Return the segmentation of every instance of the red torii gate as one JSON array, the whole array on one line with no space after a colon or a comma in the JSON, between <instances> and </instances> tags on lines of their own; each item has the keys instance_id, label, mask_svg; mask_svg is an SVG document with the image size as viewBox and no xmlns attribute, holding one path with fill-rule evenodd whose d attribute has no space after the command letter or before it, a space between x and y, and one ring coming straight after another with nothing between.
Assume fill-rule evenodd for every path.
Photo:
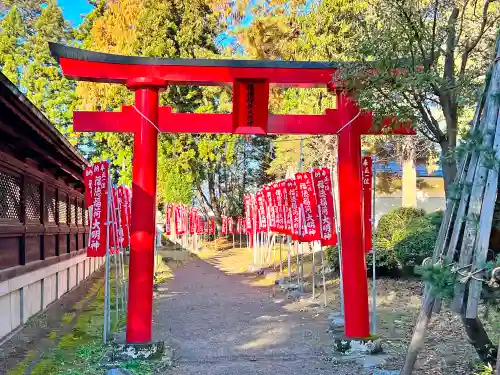
<instances>
[{"instance_id":1,"label":"red torii gate","mask_svg":"<svg viewBox=\"0 0 500 375\"><path fill-rule=\"evenodd\" d=\"M339 67L334 64L315 62L173 59L122 56L93 52L50 43L51 53L59 62L66 77L76 80L124 84L135 93L135 106L123 106L122 112L74 112L74 130L86 132L134 132L133 169L133 188L129 281L129 298L127 320L127 343L144 343L152 340L152 316L156 187L157 165L157 132L192 133L277 134L339 134L338 154L339 190L343 277L345 301L345 333L347 337L361 338L370 336L366 269L362 238L361 191L361 134L382 134L372 129L372 116L370 112L361 112L349 95L331 85L333 75ZM159 91L170 85L233 85L233 114L209 114L173 113L170 107L159 107ZM285 87L326 87L337 92L337 109L327 109L324 115L273 115L268 113L269 85ZM400 134L413 134L405 125L391 131Z\"/></svg>"}]
</instances>

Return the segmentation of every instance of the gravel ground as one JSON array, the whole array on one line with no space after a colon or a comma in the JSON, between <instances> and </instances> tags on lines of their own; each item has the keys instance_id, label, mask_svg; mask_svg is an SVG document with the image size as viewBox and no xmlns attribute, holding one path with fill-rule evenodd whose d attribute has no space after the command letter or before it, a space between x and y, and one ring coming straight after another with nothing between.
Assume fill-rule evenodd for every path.
<instances>
[{"instance_id":1,"label":"gravel ground","mask_svg":"<svg viewBox=\"0 0 500 375\"><path fill-rule=\"evenodd\" d=\"M294 308L295 303L286 299L285 294L274 295L271 288L258 288L249 285L250 275L227 275L212 265L200 260L195 260L176 270L173 279L161 287L157 296L154 321L155 339L164 340L172 345L175 355L173 375L243 375L276 375L305 374L313 371L315 375L331 374L344 375L363 374L363 370L353 363L334 363L328 360L327 353L333 339L327 332L328 324L323 314L311 314Z\"/></svg>"}]
</instances>

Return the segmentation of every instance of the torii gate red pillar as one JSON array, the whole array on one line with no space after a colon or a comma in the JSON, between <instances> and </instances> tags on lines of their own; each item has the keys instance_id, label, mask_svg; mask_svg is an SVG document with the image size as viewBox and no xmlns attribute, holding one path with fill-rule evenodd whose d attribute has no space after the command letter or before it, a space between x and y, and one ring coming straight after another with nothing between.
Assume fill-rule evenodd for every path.
<instances>
[{"instance_id":1,"label":"torii gate red pillar","mask_svg":"<svg viewBox=\"0 0 500 375\"><path fill-rule=\"evenodd\" d=\"M152 289L154 280L154 257L156 198L158 131L148 120L154 124L158 124L159 90L167 85L164 80L148 79L135 79L127 81L127 87L135 92L135 106L146 117L140 117L138 127L134 134L133 164L132 205L129 274L128 304L127 319L127 342L136 343L141 343L150 341L152 337L152 326L151 322L153 301Z\"/></svg>"},{"instance_id":2,"label":"torii gate red pillar","mask_svg":"<svg viewBox=\"0 0 500 375\"><path fill-rule=\"evenodd\" d=\"M342 259L343 293L345 314L345 328L350 327L351 336L361 338L368 337L370 331L368 301L368 291L366 265L363 243L362 218L361 204L362 200L361 169L361 138L365 117L360 115L359 109L346 93L337 92L337 106L341 119L341 124L350 124L340 131L338 142L338 175L339 211L341 229Z\"/></svg>"},{"instance_id":3,"label":"torii gate red pillar","mask_svg":"<svg viewBox=\"0 0 500 375\"><path fill-rule=\"evenodd\" d=\"M144 343L152 340L152 317L157 151L157 132L186 133L284 134L339 134L339 195L341 232L345 319L345 333L347 337L360 338L369 336L368 296L365 257L362 240L361 189L361 150L360 135L381 133L372 130L372 115L368 112L361 112L347 94L337 92L337 109L329 110L323 115L268 115L269 84L297 87L328 87L337 68L329 63L313 63L274 61L203 60L157 59L119 56L86 51L50 43L52 55L59 60L65 76L86 81L120 83L135 91L135 108L124 106L121 112L74 112L74 130L93 132L105 131L134 133L133 187L131 235L131 253L129 273L129 295L127 325L127 343ZM168 84L215 85L233 84L233 114L210 114L172 113L170 107L158 107L158 92ZM413 134L407 127L402 126L391 133Z\"/></svg>"}]
</instances>

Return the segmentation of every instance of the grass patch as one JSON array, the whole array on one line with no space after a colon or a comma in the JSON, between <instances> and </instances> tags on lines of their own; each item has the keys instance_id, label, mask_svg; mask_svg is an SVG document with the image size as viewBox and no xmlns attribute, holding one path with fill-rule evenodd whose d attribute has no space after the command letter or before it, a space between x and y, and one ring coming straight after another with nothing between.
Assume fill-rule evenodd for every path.
<instances>
[{"instance_id":1,"label":"grass patch","mask_svg":"<svg viewBox=\"0 0 500 375\"><path fill-rule=\"evenodd\" d=\"M48 334L48 336L47 337L52 340L56 340L57 336L57 331L53 330Z\"/></svg>"},{"instance_id":2,"label":"grass patch","mask_svg":"<svg viewBox=\"0 0 500 375\"><path fill-rule=\"evenodd\" d=\"M61 329L70 324L74 324L70 331L60 335L55 348L45 354L41 360L33 366L31 375L93 375L105 372L100 363L109 347L103 344L102 340L104 323L104 279L95 281L84 298L73 305L74 311L64 314L61 320ZM111 304L111 331L115 332L124 326L125 320L125 314L121 310L118 320L115 313L116 296L114 273L112 268L110 284L111 294L110 298ZM150 361L135 360L124 363L123 367L138 375L148 375L153 373L155 364ZM164 281L172 277L172 272L170 268L159 260L157 270ZM9 375L22 375L34 358L27 359L14 370L18 372L9 372ZM53 330L48 337L56 342L58 335L57 330Z\"/></svg>"},{"instance_id":3,"label":"grass patch","mask_svg":"<svg viewBox=\"0 0 500 375\"><path fill-rule=\"evenodd\" d=\"M62 318L62 323L64 323L66 325L71 323L76 315L76 312L68 312L64 314Z\"/></svg>"},{"instance_id":4,"label":"grass patch","mask_svg":"<svg viewBox=\"0 0 500 375\"><path fill-rule=\"evenodd\" d=\"M24 361L19 364L14 368L7 372L7 375L23 375L28 367L31 361L35 359L36 355L35 351L32 350L28 352L27 356Z\"/></svg>"},{"instance_id":5,"label":"grass patch","mask_svg":"<svg viewBox=\"0 0 500 375\"><path fill-rule=\"evenodd\" d=\"M61 320L64 325L74 322L74 326L69 332L62 334L54 349L47 353L46 357L41 360L33 367L32 375L62 374L67 375L88 375L104 372L98 364L106 349L102 342L102 335L104 323L104 280L97 280L93 285L85 297L84 302L80 301L74 305L82 310L84 303L91 301L87 307L83 309L79 315L74 312L66 313ZM123 320L116 321L115 314L111 313L112 331L123 325ZM115 298L114 279L111 279L111 304L113 308ZM53 330L48 336L54 339L58 334Z\"/></svg>"}]
</instances>

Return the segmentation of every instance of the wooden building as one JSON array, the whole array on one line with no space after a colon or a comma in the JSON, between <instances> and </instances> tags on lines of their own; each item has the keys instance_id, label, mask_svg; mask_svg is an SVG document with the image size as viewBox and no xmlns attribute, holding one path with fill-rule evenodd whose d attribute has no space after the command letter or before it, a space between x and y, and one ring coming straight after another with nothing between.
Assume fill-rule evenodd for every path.
<instances>
[{"instance_id":1,"label":"wooden building","mask_svg":"<svg viewBox=\"0 0 500 375\"><path fill-rule=\"evenodd\" d=\"M58 131L44 116L5 76L0 73L0 338L14 330L87 277L102 264L102 259L87 258L85 247L88 232L87 213L84 204L83 170L87 165L87 161Z\"/></svg>"}]
</instances>

